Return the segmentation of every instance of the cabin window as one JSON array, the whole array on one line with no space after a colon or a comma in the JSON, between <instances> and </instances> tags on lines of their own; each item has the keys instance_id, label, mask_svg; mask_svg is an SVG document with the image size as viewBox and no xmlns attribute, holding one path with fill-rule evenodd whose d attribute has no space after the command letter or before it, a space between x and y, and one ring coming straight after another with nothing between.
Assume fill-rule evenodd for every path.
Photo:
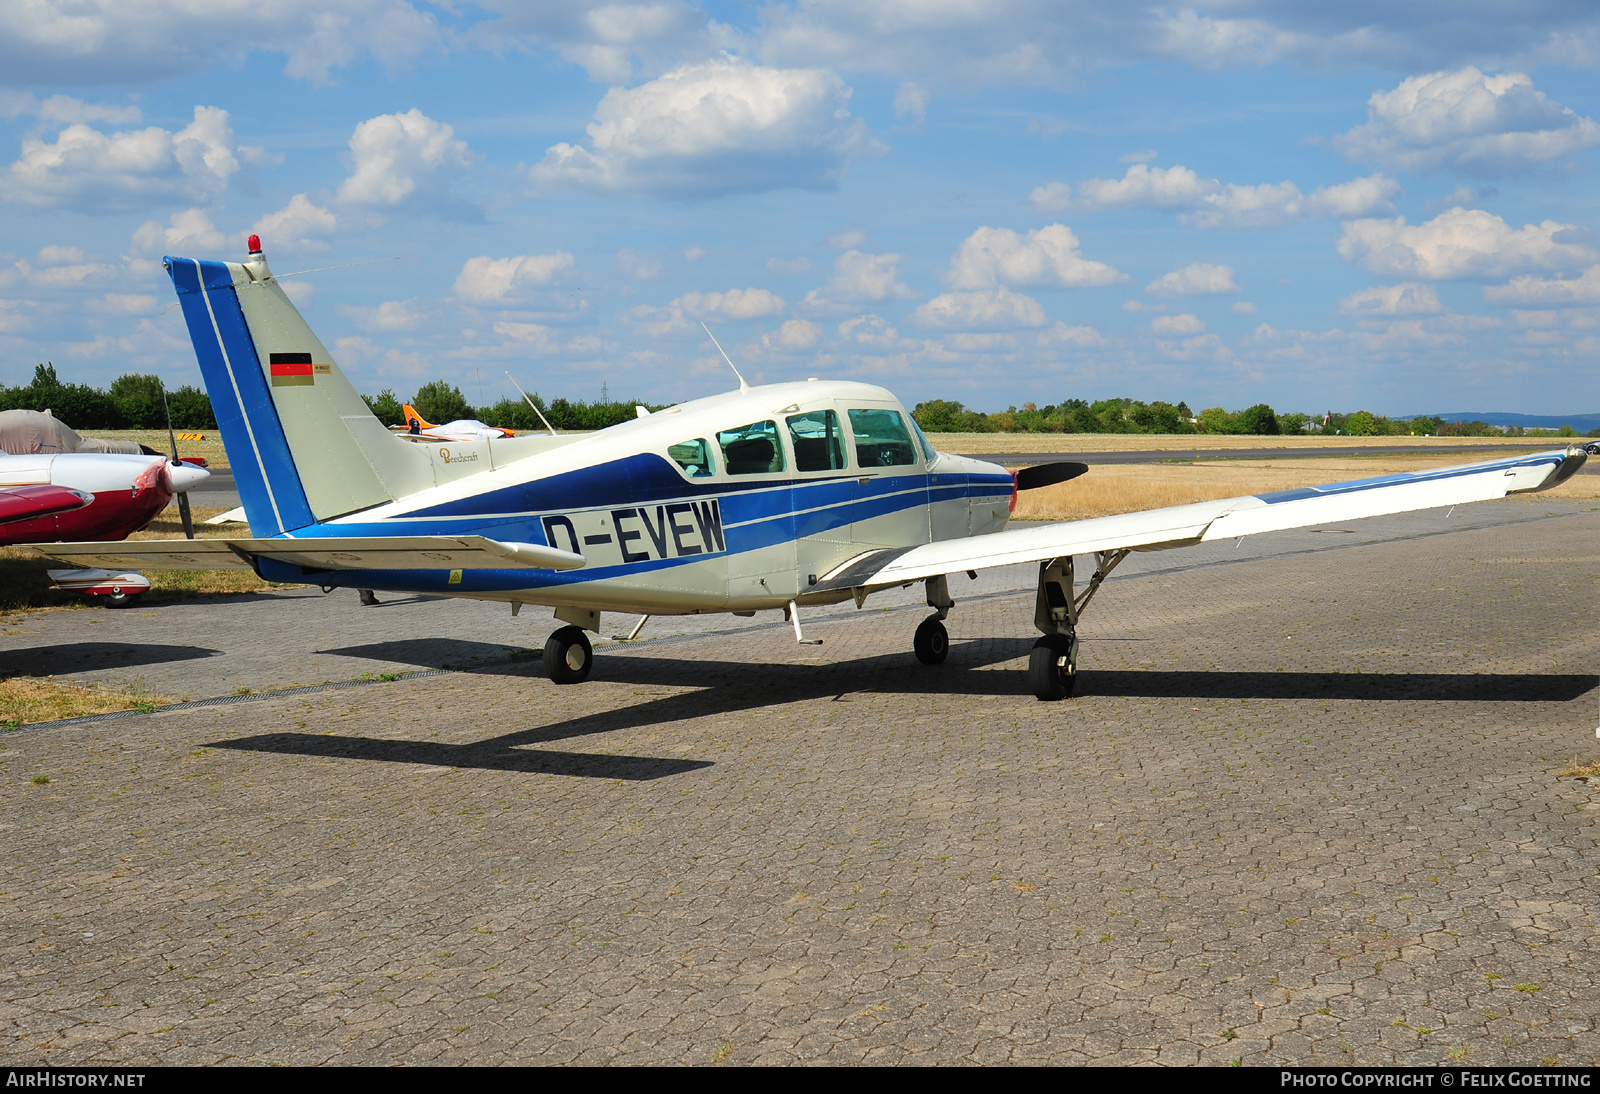
<instances>
[{"instance_id":1,"label":"cabin window","mask_svg":"<svg viewBox=\"0 0 1600 1094\"><path fill-rule=\"evenodd\" d=\"M667 451L670 458L677 463L685 474L692 478L711 476L715 471L710 445L703 439L694 439L670 446Z\"/></svg>"},{"instance_id":2,"label":"cabin window","mask_svg":"<svg viewBox=\"0 0 1600 1094\"><path fill-rule=\"evenodd\" d=\"M855 442L858 465L863 468L912 465L916 463L914 446L900 414L896 411L851 409L848 413Z\"/></svg>"},{"instance_id":3,"label":"cabin window","mask_svg":"<svg viewBox=\"0 0 1600 1094\"><path fill-rule=\"evenodd\" d=\"M843 469L846 465L841 427L837 414L831 409L790 416L786 418L794 454L795 468L799 473Z\"/></svg>"},{"instance_id":4,"label":"cabin window","mask_svg":"<svg viewBox=\"0 0 1600 1094\"><path fill-rule=\"evenodd\" d=\"M783 471L785 465L777 427L774 421L768 420L717 432L717 439L722 451L726 471L730 475L761 474Z\"/></svg>"}]
</instances>

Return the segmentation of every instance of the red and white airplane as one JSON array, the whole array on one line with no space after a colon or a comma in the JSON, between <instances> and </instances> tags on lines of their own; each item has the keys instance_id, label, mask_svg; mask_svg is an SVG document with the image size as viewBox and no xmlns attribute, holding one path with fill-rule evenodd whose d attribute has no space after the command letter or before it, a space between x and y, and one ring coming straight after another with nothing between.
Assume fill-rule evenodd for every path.
<instances>
[{"instance_id":1,"label":"red and white airplane","mask_svg":"<svg viewBox=\"0 0 1600 1094\"><path fill-rule=\"evenodd\" d=\"M146 527L172 500L210 477L198 458L174 462L161 455L75 452L16 455L0 453L0 546L68 541L116 541ZM117 569L49 570L52 580L63 589L104 597L109 606L123 606L150 587L147 578Z\"/></svg>"}]
</instances>

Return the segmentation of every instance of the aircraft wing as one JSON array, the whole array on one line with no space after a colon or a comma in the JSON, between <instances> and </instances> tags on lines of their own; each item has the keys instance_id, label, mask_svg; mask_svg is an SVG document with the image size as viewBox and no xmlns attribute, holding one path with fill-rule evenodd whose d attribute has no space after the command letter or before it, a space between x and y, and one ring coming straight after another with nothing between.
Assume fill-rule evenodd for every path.
<instances>
[{"instance_id":1,"label":"aircraft wing","mask_svg":"<svg viewBox=\"0 0 1600 1094\"><path fill-rule=\"evenodd\" d=\"M268 558L315 570L367 570L513 569L570 570L585 566L584 556L537 544L502 542L478 535L392 537L134 540L118 542L59 543L29 545L36 553L81 567L156 569L251 569L255 558Z\"/></svg>"},{"instance_id":2,"label":"aircraft wing","mask_svg":"<svg viewBox=\"0 0 1600 1094\"><path fill-rule=\"evenodd\" d=\"M855 558L821 579L811 590L889 586L963 571L1114 550L1160 550L1267 532L1500 498L1509 494L1546 490L1574 474L1586 460L1584 447L1573 446L1563 450L1326 485L1077 521L1010 529L989 535L875 552Z\"/></svg>"}]
</instances>

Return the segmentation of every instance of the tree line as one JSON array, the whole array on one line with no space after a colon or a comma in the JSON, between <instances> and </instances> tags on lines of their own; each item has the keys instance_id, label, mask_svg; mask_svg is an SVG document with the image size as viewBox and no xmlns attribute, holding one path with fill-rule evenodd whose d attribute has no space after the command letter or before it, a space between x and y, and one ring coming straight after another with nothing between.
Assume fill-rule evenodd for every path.
<instances>
[{"instance_id":1,"label":"tree line","mask_svg":"<svg viewBox=\"0 0 1600 1094\"><path fill-rule=\"evenodd\" d=\"M1446 436L1575 436L1571 425L1554 430L1501 427L1478 421L1453 423L1427 416L1396 420L1364 410L1318 415L1277 411L1265 402L1231 412L1219 406L1192 412L1187 403L1114 398L1090 402L1074 399L1042 407L1030 402L991 414L973 410L954 400L930 400L917 404L911 414L928 433L964 432L1290 435L1316 433L1356 436L1419 435ZM85 384L62 383L52 363L41 363L28 386L0 387L0 409L47 410L74 429L165 429L167 420L160 377L130 373L116 378L107 392ZM423 384L404 401L389 388L362 398L384 425L404 425L403 404L408 402L430 423L475 418L493 426L536 432L544 428L528 402L506 398L490 406L472 407L458 387L442 379ZM597 430L635 418L637 404L655 412L669 406L633 400L584 402L558 398L547 401L535 392L530 397L557 430ZM216 422L208 397L198 388L188 385L165 391L175 429L216 429Z\"/></svg>"},{"instance_id":2,"label":"tree line","mask_svg":"<svg viewBox=\"0 0 1600 1094\"><path fill-rule=\"evenodd\" d=\"M1148 402L1124 397L1088 402L1074 398L1042 408L1031 402L996 413L976 412L953 400L931 400L917 404L911 413L925 432L962 432L1285 435L1309 433L1354 436L1575 436L1571 425L1554 430L1499 427L1481 421L1447 422L1438 417L1420 416L1409 419L1393 419L1364 410L1347 413L1329 411L1322 415L1277 411L1265 402L1232 412L1219 406L1192 412L1187 403Z\"/></svg>"}]
</instances>

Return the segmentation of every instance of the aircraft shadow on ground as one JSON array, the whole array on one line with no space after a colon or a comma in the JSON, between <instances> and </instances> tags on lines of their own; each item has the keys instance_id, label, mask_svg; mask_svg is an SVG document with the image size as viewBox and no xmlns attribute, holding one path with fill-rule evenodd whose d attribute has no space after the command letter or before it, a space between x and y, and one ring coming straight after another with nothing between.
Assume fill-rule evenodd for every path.
<instances>
[{"instance_id":1,"label":"aircraft shadow on ground","mask_svg":"<svg viewBox=\"0 0 1600 1094\"><path fill-rule=\"evenodd\" d=\"M0 651L0 679L15 677L37 677L177 662L219 656L223 651L203 647L113 642L59 643L41 647Z\"/></svg>"},{"instance_id":2,"label":"aircraft shadow on ground","mask_svg":"<svg viewBox=\"0 0 1600 1094\"><path fill-rule=\"evenodd\" d=\"M609 656L597 660L597 681L670 686L696 685L693 690L460 745L304 734L273 734L215 743L211 747L514 771L534 771L622 779L654 779L711 765L698 761L540 751L528 746L807 701L849 702L858 694L1023 696L1025 689L1022 671L994 671L990 667L1023 657L1033 643L1028 639L996 639L953 646L951 659L935 669L918 665L904 652L833 664L752 664L649 656ZM1497 674L1131 671L1084 670L1077 688L1080 698L1107 697L1393 701L1568 702L1596 689L1600 679L1591 674ZM511 674L543 677L536 664L527 663L511 668ZM1070 701L1060 707L1065 718L1073 708Z\"/></svg>"},{"instance_id":3,"label":"aircraft shadow on ground","mask_svg":"<svg viewBox=\"0 0 1600 1094\"><path fill-rule=\"evenodd\" d=\"M316 756L464 768L635 781L646 781L712 766L711 761L513 748L498 740L461 745L361 737L341 737L293 733L279 733L211 743L206 747L305 756Z\"/></svg>"},{"instance_id":4,"label":"aircraft shadow on ground","mask_svg":"<svg viewBox=\"0 0 1600 1094\"><path fill-rule=\"evenodd\" d=\"M533 659L533 651L504 643L483 642L444 637L402 639L316 651L320 655L329 655L432 668L452 667L459 668L475 667L474 663L489 663L485 668L513 666L519 661Z\"/></svg>"}]
</instances>

